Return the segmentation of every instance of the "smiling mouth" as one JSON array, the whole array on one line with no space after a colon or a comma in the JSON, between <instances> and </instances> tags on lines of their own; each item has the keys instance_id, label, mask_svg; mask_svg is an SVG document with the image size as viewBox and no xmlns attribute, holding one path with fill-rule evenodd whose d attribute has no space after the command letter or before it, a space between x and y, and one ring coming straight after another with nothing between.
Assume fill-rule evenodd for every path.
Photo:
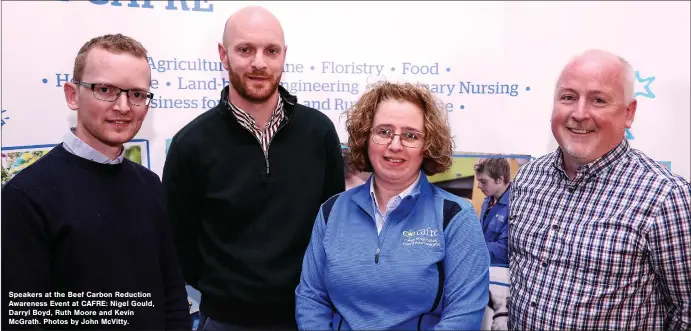
<instances>
[{"instance_id":1,"label":"smiling mouth","mask_svg":"<svg viewBox=\"0 0 691 331\"><path fill-rule=\"evenodd\" d=\"M107 120L107 122L112 124L121 125L129 124L131 122L128 120Z\"/></svg>"},{"instance_id":2,"label":"smiling mouth","mask_svg":"<svg viewBox=\"0 0 691 331\"><path fill-rule=\"evenodd\" d=\"M569 131L575 134L579 135L583 135L588 134L594 132L594 130L586 130L570 128L567 128Z\"/></svg>"},{"instance_id":3,"label":"smiling mouth","mask_svg":"<svg viewBox=\"0 0 691 331\"><path fill-rule=\"evenodd\" d=\"M385 160L390 163L399 164L403 163L405 160L398 158L388 157L384 157Z\"/></svg>"}]
</instances>

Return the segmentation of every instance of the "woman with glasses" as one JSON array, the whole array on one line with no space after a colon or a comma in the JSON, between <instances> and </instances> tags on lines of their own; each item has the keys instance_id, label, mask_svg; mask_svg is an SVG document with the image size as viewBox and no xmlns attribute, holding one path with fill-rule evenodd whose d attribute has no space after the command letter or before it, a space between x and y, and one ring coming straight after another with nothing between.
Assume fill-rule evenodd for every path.
<instances>
[{"instance_id":1,"label":"woman with glasses","mask_svg":"<svg viewBox=\"0 0 691 331\"><path fill-rule=\"evenodd\" d=\"M296 319L300 330L406 329L479 330L488 300L489 272L490 259L478 218L470 203L429 183L426 176L443 172L450 168L453 147L445 111L427 89L409 84L381 83L368 90L349 111L346 125L349 136L348 164L360 171L372 172L372 176L363 184L333 197L322 205L315 221L311 238L304 260L300 284L296 290Z\"/></svg>"}]
</instances>

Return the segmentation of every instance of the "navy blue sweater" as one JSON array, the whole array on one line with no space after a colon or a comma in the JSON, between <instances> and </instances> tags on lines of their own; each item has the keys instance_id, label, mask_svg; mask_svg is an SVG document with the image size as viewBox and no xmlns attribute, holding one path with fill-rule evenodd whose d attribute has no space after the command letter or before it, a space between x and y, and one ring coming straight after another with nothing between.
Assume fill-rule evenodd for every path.
<instances>
[{"instance_id":1,"label":"navy blue sweater","mask_svg":"<svg viewBox=\"0 0 691 331\"><path fill-rule=\"evenodd\" d=\"M162 186L157 175L145 168L126 159L121 164L107 165L93 162L67 152L61 144L12 179L2 188L2 255L3 329L13 329L39 327L47 329L141 329L153 330L191 329L189 310L182 274L176 258L168 223ZM79 320L79 325L50 324L32 311L52 311L48 319ZM57 298L52 292L73 293L81 297ZM106 307L90 306L92 300L105 302ZM55 303L68 302L70 306L50 307L50 301ZM79 315L79 311L96 312L95 316ZM94 320L97 324L83 325L82 320ZM20 320L38 325L17 325ZM99 315L100 311L110 311L112 315ZM48 304L48 307L22 306ZM122 302L127 302L127 306L116 308ZM135 298L120 293L134 293ZM137 302L151 306L134 306ZM33 313L29 316L17 315L27 312ZM25 294L41 298L25 298ZM57 315L59 310L66 315Z\"/></svg>"}]
</instances>

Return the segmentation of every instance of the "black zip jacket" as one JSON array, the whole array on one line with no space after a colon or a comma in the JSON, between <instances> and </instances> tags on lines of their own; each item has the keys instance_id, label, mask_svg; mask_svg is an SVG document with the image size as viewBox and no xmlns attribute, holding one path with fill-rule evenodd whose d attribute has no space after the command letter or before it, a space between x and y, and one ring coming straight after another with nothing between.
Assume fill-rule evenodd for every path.
<instances>
[{"instance_id":1,"label":"black zip jacket","mask_svg":"<svg viewBox=\"0 0 691 331\"><path fill-rule=\"evenodd\" d=\"M172 139L164 167L162 179L167 195L174 238L186 282L201 292L201 311L211 318L240 326L282 325L295 328L295 289L298 285L303 258L320 205L330 197L345 190L344 172L339 139L333 122L319 111L297 103L297 98L279 86L286 117L273 138L266 159L258 141L251 133L240 125L231 111L223 102L199 116L180 130ZM228 98L227 86L221 94L221 100Z\"/></svg>"}]
</instances>

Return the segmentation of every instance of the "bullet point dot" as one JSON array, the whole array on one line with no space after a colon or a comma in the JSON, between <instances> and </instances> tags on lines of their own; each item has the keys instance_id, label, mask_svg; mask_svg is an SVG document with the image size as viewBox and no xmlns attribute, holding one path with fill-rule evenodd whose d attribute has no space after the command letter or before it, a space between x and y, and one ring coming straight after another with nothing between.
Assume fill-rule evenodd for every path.
<instances>
[{"instance_id":1,"label":"bullet point dot","mask_svg":"<svg viewBox=\"0 0 691 331\"><path fill-rule=\"evenodd\" d=\"M395 68L393 67L391 67L391 71L395 71Z\"/></svg>"},{"instance_id":2,"label":"bullet point dot","mask_svg":"<svg viewBox=\"0 0 691 331\"><path fill-rule=\"evenodd\" d=\"M464 105L460 105L460 109L464 109L466 107Z\"/></svg>"},{"instance_id":3,"label":"bullet point dot","mask_svg":"<svg viewBox=\"0 0 691 331\"><path fill-rule=\"evenodd\" d=\"M310 69L313 70L316 68L313 66L311 66Z\"/></svg>"},{"instance_id":4,"label":"bullet point dot","mask_svg":"<svg viewBox=\"0 0 691 331\"><path fill-rule=\"evenodd\" d=\"M172 84L170 82L166 82L166 86L170 86Z\"/></svg>"},{"instance_id":5,"label":"bullet point dot","mask_svg":"<svg viewBox=\"0 0 691 331\"><path fill-rule=\"evenodd\" d=\"M530 91L531 89L528 85L526 88L526 91Z\"/></svg>"},{"instance_id":6,"label":"bullet point dot","mask_svg":"<svg viewBox=\"0 0 691 331\"><path fill-rule=\"evenodd\" d=\"M42 81L44 84L48 82L48 80L44 78L43 80L42 78Z\"/></svg>"},{"instance_id":7,"label":"bullet point dot","mask_svg":"<svg viewBox=\"0 0 691 331\"><path fill-rule=\"evenodd\" d=\"M446 71L449 72L452 70L449 68L447 68Z\"/></svg>"}]
</instances>

